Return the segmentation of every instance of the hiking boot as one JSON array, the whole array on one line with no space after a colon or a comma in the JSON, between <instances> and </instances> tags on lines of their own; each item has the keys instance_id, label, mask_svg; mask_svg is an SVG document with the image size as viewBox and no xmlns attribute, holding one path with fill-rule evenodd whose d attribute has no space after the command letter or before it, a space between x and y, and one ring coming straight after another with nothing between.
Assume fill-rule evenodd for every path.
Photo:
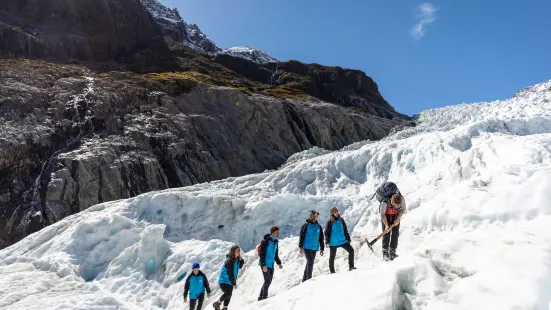
<instances>
[{"instance_id":1,"label":"hiking boot","mask_svg":"<svg viewBox=\"0 0 551 310\"><path fill-rule=\"evenodd\" d=\"M389 261L390 259L389 251L386 249L384 249L383 252L383 260L385 261Z\"/></svg>"},{"instance_id":2,"label":"hiking boot","mask_svg":"<svg viewBox=\"0 0 551 310\"><path fill-rule=\"evenodd\" d=\"M357 269L357 268L353 266L349 268L349 272L350 271Z\"/></svg>"},{"instance_id":3,"label":"hiking boot","mask_svg":"<svg viewBox=\"0 0 551 310\"><path fill-rule=\"evenodd\" d=\"M228 310L228 307L224 306L221 310Z\"/></svg>"},{"instance_id":4,"label":"hiking boot","mask_svg":"<svg viewBox=\"0 0 551 310\"><path fill-rule=\"evenodd\" d=\"M220 310L220 305L221 305L220 301L217 301L213 303L213 307L218 310Z\"/></svg>"},{"instance_id":5,"label":"hiking boot","mask_svg":"<svg viewBox=\"0 0 551 310\"><path fill-rule=\"evenodd\" d=\"M397 257L399 256L396 254L396 249L390 249L389 254L389 255L390 260L394 260Z\"/></svg>"}]
</instances>

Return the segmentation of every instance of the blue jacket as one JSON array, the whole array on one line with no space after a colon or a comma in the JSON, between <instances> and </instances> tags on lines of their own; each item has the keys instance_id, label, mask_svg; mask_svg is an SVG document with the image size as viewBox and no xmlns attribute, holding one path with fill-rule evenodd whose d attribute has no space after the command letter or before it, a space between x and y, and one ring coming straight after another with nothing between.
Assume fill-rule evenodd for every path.
<instances>
[{"instance_id":1,"label":"blue jacket","mask_svg":"<svg viewBox=\"0 0 551 310\"><path fill-rule=\"evenodd\" d=\"M319 251L320 247L322 252L324 249L324 237L323 230L320 224L316 222L312 222L309 218L301 228L299 242L299 248L309 250Z\"/></svg>"},{"instance_id":2,"label":"blue jacket","mask_svg":"<svg viewBox=\"0 0 551 310\"><path fill-rule=\"evenodd\" d=\"M266 234L261 244L260 256L259 263L260 266L266 266L269 268L274 268L274 262L281 266L281 262L278 255L278 240L270 234Z\"/></svg>"},{"instance_id":3,"label":"blue jacket","mask_svg":"<svg viewBox=\"0 0 551 310\"><path fill-rule=\"evenodd\" d=\"M326 228L325 233L326 242L331 246L339 246L346 243L350 242L350 237L347 228L346 223L342 217L335 218L332 214L331 217L327 224Z\"/></svg>"},{"instance_id":4,"label":"blue jacket","mask_svg":"<svg viewBox=\"0 0 551 310\"><path fill-rule=\"evenodd\" d=\"M211 292L207 278L202 271L199 271L198 275L196 275L192 272L190 276L186 279L184 291L184 297L187 297L189 291L190 299L198 299L199 295L204 294L206 288L207 293L210 294Z\"/></svg>"},{"instance_id":5,"label":"blue jacket","mask_svg":"<svg viewBox=\"0 0 551 310\"><path fill-rule=\"evenodd\" d=\"M243 259L237 259L232 262L229 257L229 255L226 255L227 259L223 266L218 279L218 284L236 285L236 280L238 276L239 269L243 267L244 261Z\"/></svg>"}]
</instances>

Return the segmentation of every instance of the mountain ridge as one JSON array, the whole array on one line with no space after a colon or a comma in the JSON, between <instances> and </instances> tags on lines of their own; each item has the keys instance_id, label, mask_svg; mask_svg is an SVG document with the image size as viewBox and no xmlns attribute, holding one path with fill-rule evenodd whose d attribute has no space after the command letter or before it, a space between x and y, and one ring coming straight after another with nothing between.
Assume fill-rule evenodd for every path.
<instances>
[{"instance_id":1,"label":"mountain ridge","mask_svg":"<svg viewBox=\"0 0 551 310\"><path fill-rule=\"evenodd\" d=\"M158 0L141 0L153 17L166 31L174 40L182 42L196 51L205 53L213 57L222 53L246 59L261 64L265 64L279 61L262 50L247 46L236 46L224 49L218 46L202 32L197 24L190 24L184 21L176 8L171 9L165 6Z\"/></svg>"}]
</instances>

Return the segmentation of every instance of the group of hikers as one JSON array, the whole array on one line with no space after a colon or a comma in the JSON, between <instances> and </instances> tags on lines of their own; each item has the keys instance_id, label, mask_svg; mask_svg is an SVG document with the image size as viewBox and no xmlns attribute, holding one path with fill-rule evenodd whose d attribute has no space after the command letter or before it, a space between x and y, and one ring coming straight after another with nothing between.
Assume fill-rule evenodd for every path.
<instances>
[{"instance_id":1,"label":"group of hikers","mask_svg":"<svg viewBox=\"0 0 551 310\"><path fill-rule=\"evenodd\" d=\"M324 231L318 221L319 213L315 210L309 211L309 217L302 226L300 232L299 245L300 253L306 256L306 262L302 282L312 279L314 261L318 250L323 257L325 247L329 247L330 251L329 260L329 267L331 274L335 273L334 262L338 247L348 252L348 259L349 271L357 269L354 265L354 250L351 244L351 240L345 220L340 214L338 208L332 207L330 211L330 215ZM380 202L380 213L383 233L382 248L383 259L387 261L397 257L396 250L398 244L400 220L405 211L405 201L394 183L388 182L382 185L377 192L377 198ZM268 298L268 291L272 281L276 263L280 270L283 266L278 254L278 239L280 234L278 226L272 226L261 242L257 247L259 258L258 264L261 268L264 280L258 299L259 301ZM237 286L236 280L239 272L244 263L239 246L233 245L226 256L226 260L219 275L218 282L223 294L212 306L217 310L227 310L234 290ZM191 310L201 310L204 299L205 289L209 298L211 292L207 278L200 270L200 265L196 263L192 265L193 271L186 279L184 291L184 302L188 303L187 298L189 292Z\"/></svg>"}]
</instances>

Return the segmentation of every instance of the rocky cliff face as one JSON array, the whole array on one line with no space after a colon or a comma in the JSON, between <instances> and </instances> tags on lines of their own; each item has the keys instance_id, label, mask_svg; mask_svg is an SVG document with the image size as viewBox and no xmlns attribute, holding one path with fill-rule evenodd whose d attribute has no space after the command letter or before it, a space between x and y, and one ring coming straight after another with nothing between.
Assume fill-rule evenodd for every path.
<instances>
[{"instance_id":1,"label":"rocky cliff face","mask_svg":"<svg viewBox=\"0 0 551 310\"><path fill-rule=\"evenodd\" d=\"M188 185L277 168L292 155L315 146L332 151L357 141L380 139L396 128L410 125L408 118L398 113L382 97L375 82L361 71L296 62L274 62L252 61L238 55L197 53L174 38L139 0L70 1L66 0L5 0L0 3L0 140L0 247L5 247L54 222L101 202L131 197L148 191Z\"/></svg>"},{"instance_id":2,"label":"rocky cliff face","mask_svg":"<svg viewBox=\"0 0 551 310\"><path fill-rule=\"evenodd\" d=\"M219 47L202 32L196 24L189 24L184 21L177 10L168 8L157 0L141 0L141 2L152 16L157 24L161 26L160 28L164 35L168 35L174 40L178 42L182 42L196 51L214 55L222 51L223 50Z\"/></svg>"},{"instance_id":3,"label":"rocky cliff face","mask_svg":"<svg viewBox=\"0 0 551 310\"><path fill-rule=\"evenodd\" d=\"M107 0L103 1L87 0L74 1L58 0L1 0L0 5L0 55L23 55L33 57L49 57L59 59L75 58L76 59L102 61L120 58L131 53L145 44L158 33L158 26L152 22L151 16L143 7L139 1L133 0Z\"/></svg>"}]
</instances>

